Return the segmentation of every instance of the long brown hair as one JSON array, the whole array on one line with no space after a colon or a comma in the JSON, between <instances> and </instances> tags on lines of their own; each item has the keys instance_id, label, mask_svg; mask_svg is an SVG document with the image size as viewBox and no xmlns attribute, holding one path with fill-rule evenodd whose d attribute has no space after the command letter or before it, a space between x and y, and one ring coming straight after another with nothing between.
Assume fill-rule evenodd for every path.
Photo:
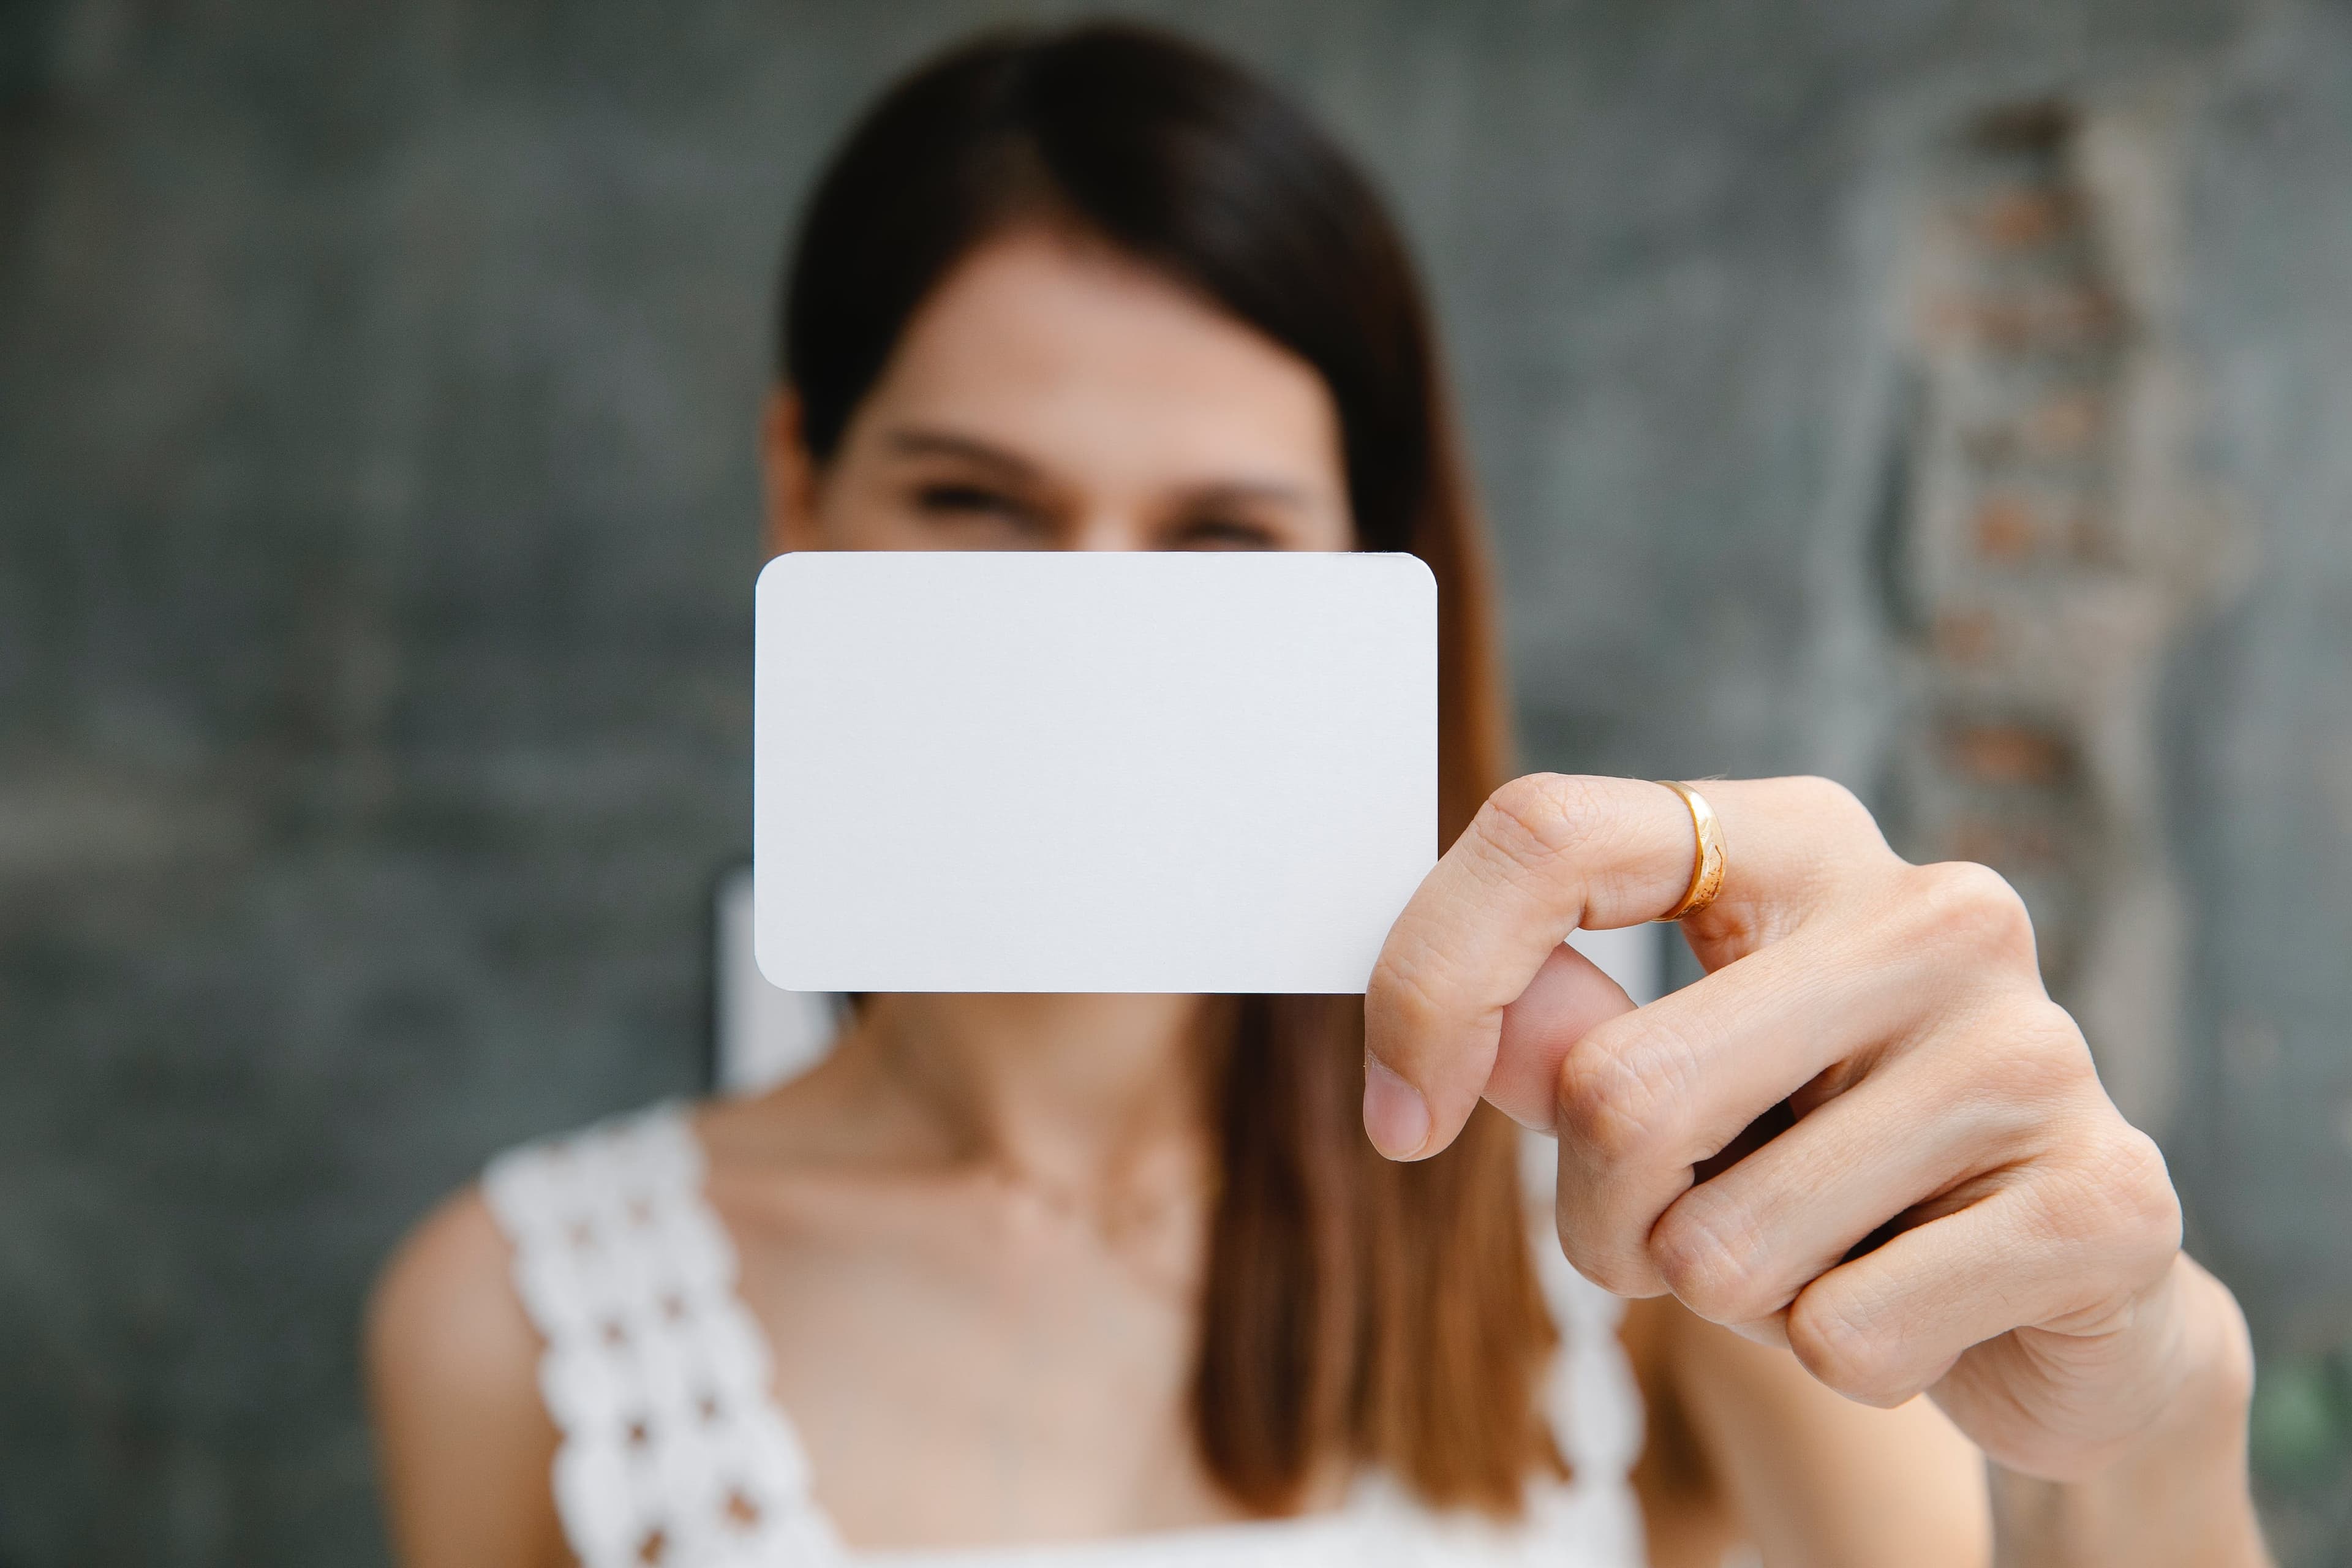
<instances>
[{"instance_id":1,"label":"long brown hair","mask_svg":"<svg viewBox=\"0 0 2352 1568\"><path fill-rule=\"evenodd\" d=\"M989 237L1025 223L1075 226L1151 265L1317 367L1336 403L1358 544L1419 554L1439 584L1442 837L1449 843L1503 775L1508 742L1486 562L1417 279L1381 201L1343 154L1277 92L1227 61L1167 34L1100 23L1058 32L995 35L940 57L893 88L855 129L815 189L788 266L778 369L801 399L803 436L817 461L828 459L916 309L955 263ZM1559 1468L1533 1392L1554 1334L1536 1285L1517 1175L1516 1130L1486 1107L1444 1155L1394 1165L1374 1152L1360 1128L1363 1020L1360 998L1290 996L1239 998L1216 1100L1223 1171L1213 1224L1192 1406L1207 1468L1239 1501L1266 1514L1291 1510L1319 1470L1337 1461L1383 1465L1433 1503L1513 1512L1529 1474Z\"/></svg>"}]
</instances>

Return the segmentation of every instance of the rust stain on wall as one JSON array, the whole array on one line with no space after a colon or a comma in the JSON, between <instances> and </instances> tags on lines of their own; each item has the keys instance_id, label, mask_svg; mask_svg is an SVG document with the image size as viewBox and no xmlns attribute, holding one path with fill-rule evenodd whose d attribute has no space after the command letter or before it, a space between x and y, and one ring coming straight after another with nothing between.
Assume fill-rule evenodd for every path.
<instances>
[{"instance_id":1,"label":"rust stain on wall","mask_svg":"<svg viewBox=\"0 0 2352 1568\"><path fill-rule=\"evenodd\" d=\"M1996 108L1958 130L1927 173L1913 255L1913 417L1905 428L1891 584L1904 633L1907 700L1893 758L1899 834L1915 858L1979 859L2006 873L2032 906L2050 988L2082 1021L2117 1101L2140 1124L2160 1129L2178 1094L2184 904L2162 835L2151 709L2166 651L2244 574L2238 533L2195 482L2189 371L2175 338L2174 104L2158 90L2074 102L2050 99Z\"/></svg>"}]
</instances>

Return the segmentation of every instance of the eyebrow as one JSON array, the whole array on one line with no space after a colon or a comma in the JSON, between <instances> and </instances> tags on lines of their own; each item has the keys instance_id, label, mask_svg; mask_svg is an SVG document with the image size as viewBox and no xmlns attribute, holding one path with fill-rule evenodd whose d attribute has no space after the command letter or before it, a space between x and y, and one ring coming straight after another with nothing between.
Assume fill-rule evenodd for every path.
<instances>
[{"instance_id":1,"label":"eyebrow","mask_svg":"<svg viewBox=\"0 0 2352 1568\"><path fill-rule=\"evenodd\" d=\"M1200 506L1238 502L1256 502L1301 507L1310 502L1310 493L1299 486L1277 480L1219 480L1186 487L1180 492L1187 505Z\"/></svg>"},{"instance_id":2,"label":"eyebrow","mask_svg":"<svg viewBox=\"0 0 2352 1568\"><path fill-rule=\"evenodd\" d=\"M912 426L891 431L885 438L891 448L901 455L956 457L995 468L1012 476L1032 480L1039 477L1036 466L1011 452L982 440L948 431Z\"/></svg>"},{"instance_id":3,"label":"eyebrow","mask_svg":"<svg viewBox=\"0 0 2352 1568\"><path fill-rule=\"evenodd\" d=\"M893 451L904 456L954 457L992 468L1009 477L1034 483L1045 478L1037 466L1014 453L980 438L934 427L912 426L890 430L884 438ZM1307 489L1281 479L1212 479L1183 487L1179 492L1185 505L1195 506L1255 502L1296 507L1311 505L1312 494Z\"/></svg>"}]
</instances>

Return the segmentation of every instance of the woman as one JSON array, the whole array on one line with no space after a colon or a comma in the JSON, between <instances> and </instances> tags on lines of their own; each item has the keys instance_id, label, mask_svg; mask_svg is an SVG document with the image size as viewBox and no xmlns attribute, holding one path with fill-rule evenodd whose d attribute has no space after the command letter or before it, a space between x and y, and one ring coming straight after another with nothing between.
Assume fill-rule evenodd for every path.
<instances>
[{"instance_id":1,"label":"woman","mask_svg":"<svg viewBox=\"0 0 2352 1568\"><path fill-rule=\"evenodd\" d=\"M658 1111L509 1156L419 1229L387 1272L372 1311L370 1363L394 1532L409 1563L799 1563L922 1548L931 1562L1633 1562L1714 1564L1742 1536L1777 1563L1913 1563L2260 1562L2242 1457L2251 1361L2234 1303L2179 1251L2178 1208L2158 1156L2105 1100L2074 1026L2042 994L2021 904L1990 871L1901 863L1850 795L1818 780L1662 785L1547 776L1508 781L1481 558L1411 268L1369 187L1293 109L1230 66L1158 35L1103 26L968 47L909 79L861 124L818 188L790 270L780 380L762 428L776 549L1411 549L1440 582L1444 858L1396 924L1365 999L876 994L816 1071L755 1100ZM1676 913L1709 978L1638 1010L1561 938ZM1553 1226L1528 1245L1513 1121L1546 1133ZM1633 1304L1621 1335L1648 1410L1638 1467L1608 1307L1561 1260Z\"/></svg>"}]
</instances>

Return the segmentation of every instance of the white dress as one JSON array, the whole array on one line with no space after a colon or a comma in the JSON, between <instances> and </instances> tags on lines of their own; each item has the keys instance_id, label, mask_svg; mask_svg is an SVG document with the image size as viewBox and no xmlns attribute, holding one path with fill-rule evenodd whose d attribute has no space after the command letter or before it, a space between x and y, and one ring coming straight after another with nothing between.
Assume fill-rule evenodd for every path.
<instances>
[{"instance_id":1,"label":"white dress","mask_svg":"<svg viewBox=\"0 0 2352 1568\"><path fill-rule=\"evenodd\" d=\"M1101 1541L916 1552L851 1552L814 1500L804 1448L772 1394L769 1346L735 1289L736 1260L729 1237L703 1195L704 1160L686 1108L672 1103L513 1151L493 1161L483 1179L488 1207L511 1245L517 1291L545 1343L539 1386L562 1439L551 1477L558 1512L582 1568L1166 1568L1170 1565L1441 1568L1543 1563L1548 1568L1637 1568L1643 1556L1640 1521L1627 1476L1641 1442L1640 1403L1615 1332L1621 1304L1578 1278L1547 1239L1534 1249L1563 1341L1543 1399L1574 1479L1532 1489L1524 1520L1512 1526L1429 1510L1385 1478L1367 1477L1337 1510L1297 1519L1208 1527Z\"/></svg>"}]
</instances>

